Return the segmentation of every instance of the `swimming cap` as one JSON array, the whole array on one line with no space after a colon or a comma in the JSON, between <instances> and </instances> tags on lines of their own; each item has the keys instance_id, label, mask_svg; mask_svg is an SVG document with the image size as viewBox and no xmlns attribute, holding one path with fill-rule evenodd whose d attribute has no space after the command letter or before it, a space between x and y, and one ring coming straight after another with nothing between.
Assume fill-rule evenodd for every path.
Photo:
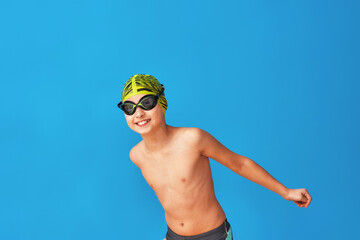
<instances>
[{"instance_id":1,"label":"swimming cap","mask_svg":"<svg viewBox=\"0 0 360 240\"><path fill-rule=\"evenodd\" d=\"M121 101L123 102L130 98L131 97L140 94L144 94L157 95L164 87L156 78L150 75L141 74L137 74L128 79L123 88ZM167 108L167 103L164 92L163 92L158 101L165 115L165 112Z\"/></svg>"}]
</instances>

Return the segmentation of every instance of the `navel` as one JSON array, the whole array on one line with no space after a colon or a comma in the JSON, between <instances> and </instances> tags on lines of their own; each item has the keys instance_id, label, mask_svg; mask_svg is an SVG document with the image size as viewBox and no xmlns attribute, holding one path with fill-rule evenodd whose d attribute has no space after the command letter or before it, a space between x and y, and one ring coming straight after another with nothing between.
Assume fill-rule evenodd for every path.
<instances>
[{"instance_id":1,"label":"navel","mask_svg":"<svg viewBox=\"0 0 360 240\"><path fill-rule=\"evenodd\" d=\"M184 182L187 180L185 178L181 178L181 181Z\"/></svg>"},{"instance_id":2,"label":"navel","mask_svg":"<svg viewBox=\"0 0 360 240\"><path fill-rule=\"evenodd\" d=\"M184 225L184 223L181 223L182 228Z\"/></svg>"}]
</instances>

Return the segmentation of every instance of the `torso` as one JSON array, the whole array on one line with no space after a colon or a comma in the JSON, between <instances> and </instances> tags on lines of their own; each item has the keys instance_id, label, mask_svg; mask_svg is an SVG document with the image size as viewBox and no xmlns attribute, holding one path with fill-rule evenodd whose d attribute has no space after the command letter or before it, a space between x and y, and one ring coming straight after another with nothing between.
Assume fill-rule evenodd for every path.
<instances>
[{"instance_id":1,"label":"torso","mask_svg":"<svg viewBox=\"0 0 360 240\"><path fill-rule=\"evenodd\" d=\"M177 234L187 236L195 235L203 233L213 229L221 225L225 219L225 214L215 196L209 160L205 155L204 157L188 137L186 132L192 129L171 127L173 134L173 139L169 147L160 153L151 153L147 152L142 141L136 147L136 153L140 161L139 166L145 179L155 192L165 211L165 215L168 226Z\"/></svg>"}]
</instances>

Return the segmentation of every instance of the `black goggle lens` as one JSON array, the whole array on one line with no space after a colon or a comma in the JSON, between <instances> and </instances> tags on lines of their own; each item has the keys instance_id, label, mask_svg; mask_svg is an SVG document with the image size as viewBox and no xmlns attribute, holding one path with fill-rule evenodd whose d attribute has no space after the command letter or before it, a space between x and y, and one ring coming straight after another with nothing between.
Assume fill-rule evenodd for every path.
<instances>
[{"instance_id":1,"label":"black goggle lens","mask_svg":"<svg viewBox=\"0 0 360 240\"><path fill-rule=\"evenodd\" d=\"M129 115L132 114L134 113L132 113L134 110L134 105L132 104L126 103L122 105L122 109L125 113Z\"/></svg>"},{"instance_id":2,"label":"black goggle lens","mask_svg":"<svg viewBox=\"0 0 360 240\"><path fill-rule=\"evenodd\" d=\"M153 95L147 95L149 96L144 96L144 98L140 100L138 104L135 104L131 102L124 102L120 107L124 112L124 113L128 115L132 115L135 113L137 106L138 106L145 110L150 110L156 106L157 102L157 97Z\"/></svg>"},{"instance_id":3,"label":"black goggle lens","mask_svg":"<svg viewBox=\"0 0 360 240\"><path fill-rule=\"evenodd\" d=\"M149 110L156 106L156 102L157 104L155 96L150 96L146 98L141 101L141 105L146 109L144 110Z\"/></svg>"}]
</instances>

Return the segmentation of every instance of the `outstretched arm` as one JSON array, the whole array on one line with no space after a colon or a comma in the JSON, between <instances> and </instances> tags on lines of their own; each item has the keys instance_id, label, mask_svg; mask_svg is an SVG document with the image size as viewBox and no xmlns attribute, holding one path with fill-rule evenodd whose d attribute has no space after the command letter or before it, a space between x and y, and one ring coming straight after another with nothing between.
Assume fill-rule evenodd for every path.
<instances>
[{"instance_id":1,"label":"outstretched arm","mask_svg":"<svg viewBox=\"0 0 360 240\"><path fill-rule=\"evenodd\" d=\"M300 207L308 207L312 199L310 195L306 189L290 189L286 187L269 174L269 173L254 161L244 156L234 153L224 146L212 136L204 130L197 129L197 141L201 154L215 160L240 175L256 183L261 185L278 194L288 201L293 201Z\"/></svg>"}]
</instances>

